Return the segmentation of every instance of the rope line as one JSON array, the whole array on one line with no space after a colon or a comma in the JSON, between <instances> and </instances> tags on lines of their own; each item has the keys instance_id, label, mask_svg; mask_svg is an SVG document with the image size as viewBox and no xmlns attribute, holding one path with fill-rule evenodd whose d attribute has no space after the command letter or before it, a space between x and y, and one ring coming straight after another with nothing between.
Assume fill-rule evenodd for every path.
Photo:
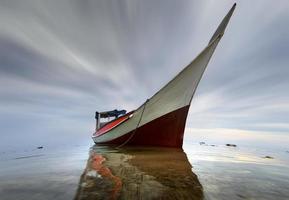
<instances>
[{"instance_id":1,"label":"rope line","mask_svg":"<svg viewBox=\"0 0 289 200\"><path fill-rule=\"evenodd\" d=\"M141 115L136 127L133 132L127 140L115 148L120 148L127 144L133 137L136 133L142 119L145 109L146 105L149 100L148 98L145 103L142 105L144 105L142 110Z\"/></svg>"}]
</instances>

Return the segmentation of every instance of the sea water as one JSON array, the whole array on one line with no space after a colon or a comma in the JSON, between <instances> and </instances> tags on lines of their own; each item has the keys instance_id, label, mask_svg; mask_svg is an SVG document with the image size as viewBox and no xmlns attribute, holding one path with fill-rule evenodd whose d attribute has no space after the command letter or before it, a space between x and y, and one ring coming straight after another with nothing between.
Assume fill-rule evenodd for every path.
<instances>
[{"instance_id":1,"label":"sea water","mask_svg":"<svg viewBox=\"0 0 289 200\"><path fill-rule=\"evenodd\" d=\"M67 145L55 147L45 147L41 150L34 147L12 151L0 151L0 200L44 199L174 199L289 199L289 153L281 150L272 150L239 146L235 147L228 147L224 144L216 145L193 143L185 141L183 149L140 147L126 147L120 148L90 145ZM269 155L273 158L264 158Z\"/></svg>"}]
</instances>

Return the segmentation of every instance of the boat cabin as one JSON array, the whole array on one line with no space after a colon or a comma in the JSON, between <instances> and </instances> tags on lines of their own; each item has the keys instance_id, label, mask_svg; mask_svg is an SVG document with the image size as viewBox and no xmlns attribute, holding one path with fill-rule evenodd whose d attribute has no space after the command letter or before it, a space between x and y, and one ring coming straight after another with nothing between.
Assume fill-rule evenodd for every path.
<instances>
[{"instance_id":1,"label":"boat cabin","mask_svg":"<svg viewBox=\"0 0 289 200\"><path fill-rule=\"evenodd\" d=\"M95 113L96 125L96 131L103 127L105 125L121 116L126 114L126 110L118 110L117 109L110 111L100 112L96 111Z\"/></svg>"}]
</instances>

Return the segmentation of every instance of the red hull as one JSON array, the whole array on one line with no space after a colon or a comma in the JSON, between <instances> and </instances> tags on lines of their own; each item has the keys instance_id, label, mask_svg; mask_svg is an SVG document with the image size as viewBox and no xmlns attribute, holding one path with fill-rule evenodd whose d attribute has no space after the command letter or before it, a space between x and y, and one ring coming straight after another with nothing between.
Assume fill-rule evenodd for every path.
<instances>
[{"instance_id":1,"label":"red hull","mask_svg":"<svg viewBox=\"0 0 289 200\"><path fill-rule=\"evenodd\" d=\"M131 145L140 145L159 146L174 147L178 147L176 148L182 147L184 131L187 115L189 109L189 105L169 113L150 122L138 128L135 133L132 131L120 137L110 141L104 143L107 144L116 144L120 145L124 143ZM134 135L131 137L132 133Z\"/></svg>"}]
</instances>

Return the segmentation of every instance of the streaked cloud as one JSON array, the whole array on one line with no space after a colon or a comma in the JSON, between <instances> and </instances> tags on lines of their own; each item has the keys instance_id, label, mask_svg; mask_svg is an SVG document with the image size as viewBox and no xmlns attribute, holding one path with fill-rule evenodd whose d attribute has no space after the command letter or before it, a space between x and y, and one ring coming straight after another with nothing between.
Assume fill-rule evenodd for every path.
<instances>
[{"instance_id":1,"label":"streaked cloud","mask_svg":"<svg viewBox=\"0 0 289 200\"><path fill-rule=\"evenodd\" d=\"M0 128L3 144L20 143L23 139L27 143L43 142L61 137L73 142L79 138L89 138L94 125L93 114L95 110L104 110L118 108L134 109L159 89L187 64L204 48L221 19L232 5L234 1L196 1L184 0L180 1L170 0L166 1L144 0L132 1L128 0L114 1L105 0L93 1L88 0L60 1L31 1L1 0L0 5ZM259 0L255 1L237 1L238 6L226 32L201 82L190 111L186 127L196 129L233 129L271 133L277 132L288 136L289 95L287 91L289 87L289 58L286 54L289 50L289 2L284 0L277 3L269 0Z\"/></svg>"}]
</instances>

